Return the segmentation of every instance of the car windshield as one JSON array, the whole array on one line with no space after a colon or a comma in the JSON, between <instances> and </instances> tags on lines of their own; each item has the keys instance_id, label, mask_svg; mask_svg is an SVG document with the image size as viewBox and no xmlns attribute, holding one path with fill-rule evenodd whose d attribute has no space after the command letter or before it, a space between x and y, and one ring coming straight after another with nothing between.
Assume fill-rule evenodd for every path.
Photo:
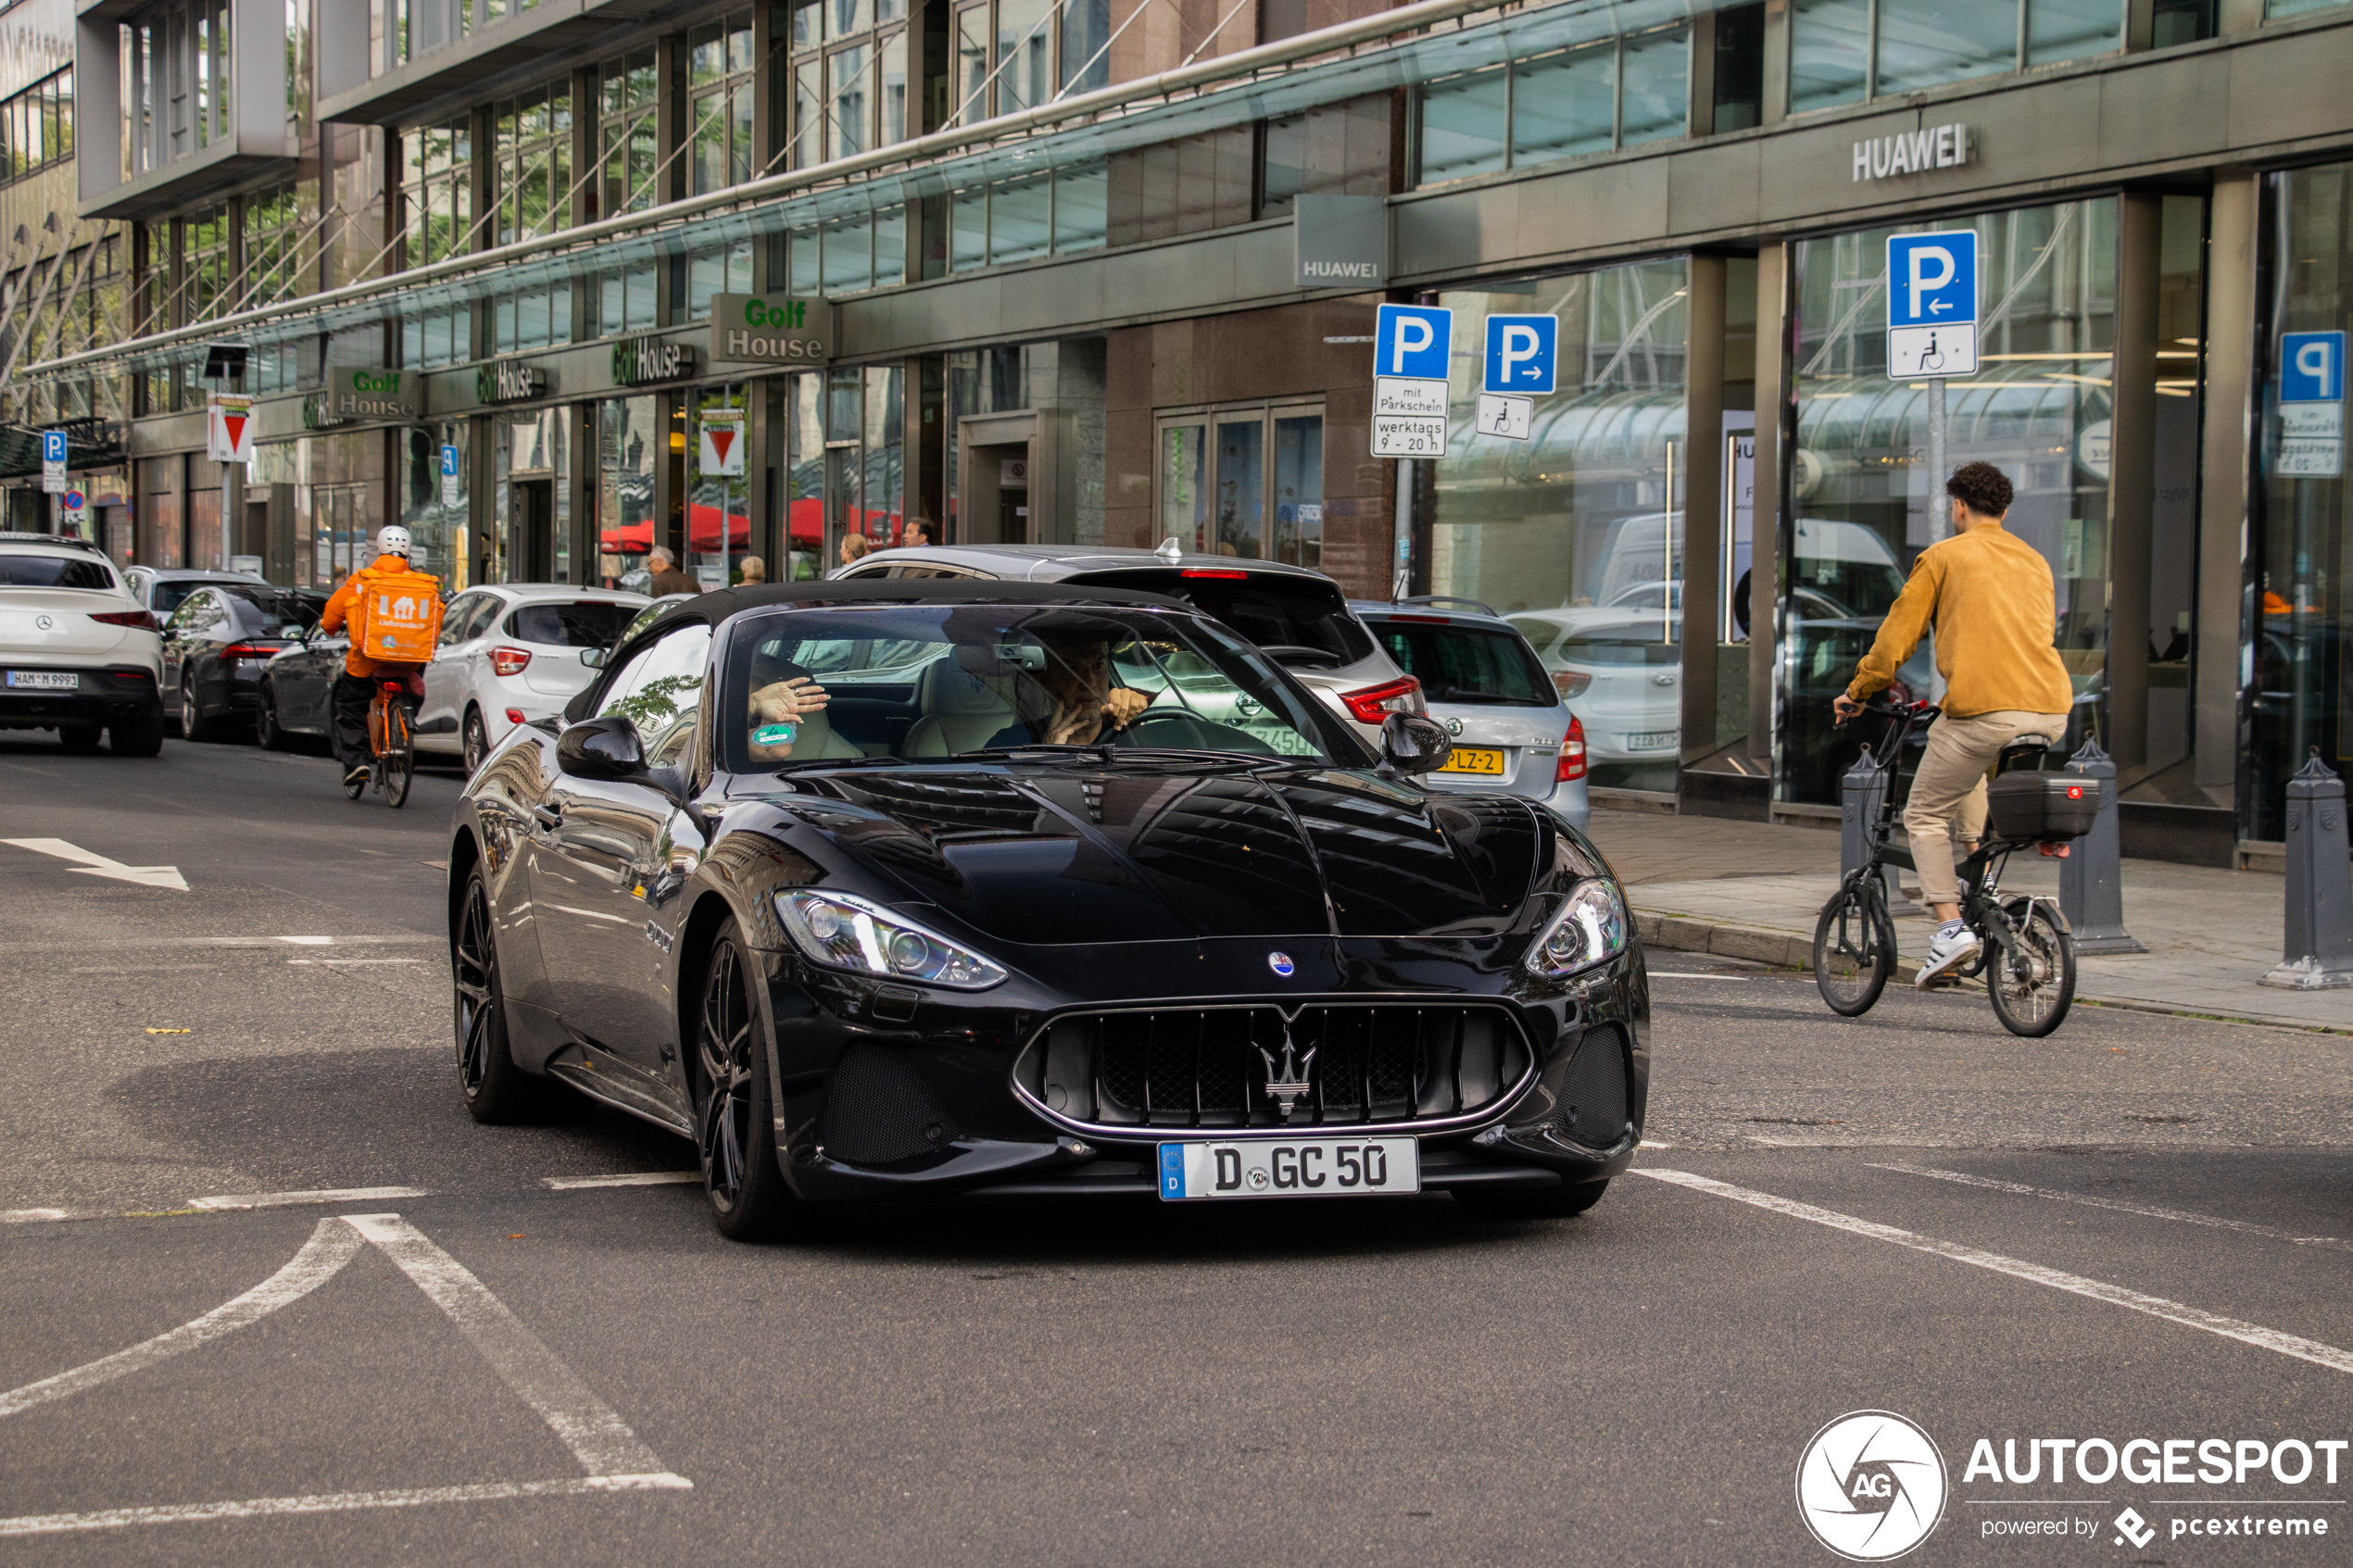
<instances>
[{"instance_id":1,"label":"car windshield","mask_svg":"<svg viewBox=\"0 0 2353 1568\"><path fill-rule=\"evenodd\" d=\"M1103 608L891 605L864 608L785 609L744 618L731 631L720 751L730 771L756 773L881 757L918 763L996 756L1015 748L1073 746L1222 754L1239 758L1302 759L1328 766L1360 766L1369 759L1340 724L1265 656L1210 625L1182 614Z\"/></svg>"},{"instance_id":2,"label":"car windshield","mask_svg":"<svg viewBox=\"0 0 2353 1568\"><path fill-rule=\"evenodd\" d=\"M261 585L217 584L223 593L241 603L240 615L253 634L300 638L316 623L324 608L325 596L276 589Z\"/></svg>"},{"instance_id":3,"label":"car windshield","mask_svg":"<svg viewBox=\"0 0 2353 1568\"><path fill-rule=\"evenodd\" d=\"M527 604L514 610L506 622L507 634L526 643L561 647L599 648L610 646L636 612L633 606L607 601L573 601Z\"/></svg>"},{"instance_id":4,"label":"car windshield","mask_svg":"<svg viewBox=\"0 0 2353 1568\"><path fill-rule=\"evenodd\" d=\"M1510 706L1553 707L1559 699L1553 684L1520 635L1496 628L1451 623L1441 617L1389 616L1373 621L1374 636L1403 671L1418 678L1429 702Z\"/></svg>"},{"instance_id":5,"label":"car windshield","mask_svg":"<svg viewBox=\"0 0 2353 1568\"><path fill-rule=\"evenodd\" d=\"M0 587L57 588L99 591L111 590L116 584L110 567L93 558L8 553L0 555Z\"/></svg>"},{"instance_id":6,"label":"car windshield","mask_svg":"<svg viewBox=\"0 0 2353 1568\"><path fill-rule=\"evenodd\" d=\"M1067 580L1164 595L1192 605L1262 647L1303 649L1325 655L1335 665L1354 664L1374 651L1365 630L1349 610L1336 584L1321 579L1274 572L1254 573L1239 568L1202 568L1104 571L1082 574Z\"/></svg>"}]
</instances>

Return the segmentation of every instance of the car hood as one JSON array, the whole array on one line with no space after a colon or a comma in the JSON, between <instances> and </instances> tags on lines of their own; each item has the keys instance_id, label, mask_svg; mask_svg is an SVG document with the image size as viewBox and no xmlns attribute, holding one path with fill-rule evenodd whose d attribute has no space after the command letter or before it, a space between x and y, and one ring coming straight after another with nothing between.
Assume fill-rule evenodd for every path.
<instances>
[{"instance_id":1,"label":"car hood","mask_svg":"<svg viewBox=\"0 0 2353 1568\"><path fill-rule=\"evenodd\" d=\"M796 796L777 808L822 833L912 900L939 906L972 929L1005 942L1049 945L1265 935L1480 936L1511 929L1554 852L1552 824L1522 802L1501 797L1437 796L1365 772L1316 769L1143 768L1108 767L867 770L795 776Z\"/></svg>"}]
</instances>

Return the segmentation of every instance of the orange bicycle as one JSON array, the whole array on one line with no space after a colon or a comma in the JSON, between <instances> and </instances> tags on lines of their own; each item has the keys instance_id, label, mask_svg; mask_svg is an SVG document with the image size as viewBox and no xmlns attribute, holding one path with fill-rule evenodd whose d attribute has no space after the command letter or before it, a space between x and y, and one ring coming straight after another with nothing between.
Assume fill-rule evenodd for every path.
<instances>
[{"instance_id":1,"label":"orange bicycle","mask_svg":"<svg viewBox=\"0 0 2353 1568\"><path fill-rule=\"evenodd\" d=\"M409 678L381 678L367 716L371 762L368 773L345 784L348 797L358 800L371 784L381 790L388 805L397 809L406 803L413 775L414 753L407 703L411 691Z\"/></svg>"}]
</instances>

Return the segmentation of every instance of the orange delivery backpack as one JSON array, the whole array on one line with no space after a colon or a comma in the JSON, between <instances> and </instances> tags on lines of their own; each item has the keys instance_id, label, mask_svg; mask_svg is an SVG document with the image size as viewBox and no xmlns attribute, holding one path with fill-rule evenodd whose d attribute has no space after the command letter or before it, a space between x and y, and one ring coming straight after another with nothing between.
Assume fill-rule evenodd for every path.
<instances>
[{"instance_id":1,"label":"orange delivery backpack","mask_svg":"<svg viewBox=\"0 0 2353 1568\"><path fill-rule=\"evenodd\" d=\"M384 662L424 664L433 658L441 624L443 608L438 578L416 571L381 571L371 567L361 570L362 588L354 604L354 643L364 657Z\"/></svg>"}]
</instances>

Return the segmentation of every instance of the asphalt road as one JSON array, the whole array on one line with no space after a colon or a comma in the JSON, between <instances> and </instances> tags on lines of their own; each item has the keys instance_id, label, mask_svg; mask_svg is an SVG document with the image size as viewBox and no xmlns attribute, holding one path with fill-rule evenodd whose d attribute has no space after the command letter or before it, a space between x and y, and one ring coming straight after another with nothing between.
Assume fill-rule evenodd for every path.
<instances>
[{"instance_id":1,"label":"asphalt road","mask_svg":"<svg viewBox=\"0 0 2353 1568\"><path fill-rule=\"evenodd\" d=\"M1911 1562L2344 1562L2353 1507L2353 1038L2084 1009L2050 1042L2011 1040L1980 997L1894 995L1862 1022L1831 1016L1805 979L1659 953L1652 1148L1590 1215L1561 1223L1471 1222L1441 1198L1315 1206L974 1208L830 1221L796 1244L752 1249L718 1239L688 1185L550 1185L691 1168L683 1142L588 1106L533 1129L478 1129L461 1109L447 1058L442 870L455 774L422 775L406 810L344 800L325 759L170 742L157 761L66 757L45 739L0 735L0 839L55 840L130 868L176 867L188 890L88 873L75 859L0 842L0 889L10 917L0 1098L0 1562L394 1562L458 1554L532 1562L1828 1563L1793 1491L1808 1440L1847 1411L1897 1411L1933 1439L1949 1494ZM2173 1480L2054 1478L2042 1439L2180 1447ZM1923 1474L1865 1465L1838 1431L1825 1449L1842 1485L1899 1489L1886 1529L1932 1492ZM258 1196L372 1187L391 1194L245 1208ZM2199 1479L2205 1440L2221 1440L2226 1482Z\"/></svg>"}]
</instances>

